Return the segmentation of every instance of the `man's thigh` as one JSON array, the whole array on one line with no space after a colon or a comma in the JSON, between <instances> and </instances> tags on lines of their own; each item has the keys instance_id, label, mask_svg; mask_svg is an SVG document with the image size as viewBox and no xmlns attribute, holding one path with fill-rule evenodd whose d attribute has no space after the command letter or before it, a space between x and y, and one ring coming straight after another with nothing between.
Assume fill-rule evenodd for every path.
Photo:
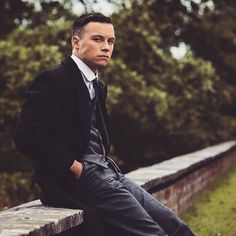
<instances>
[{"instance_id":1,"label":"man's thigh","mask_svg":"<svg viewBox=\"0 0 236 236\"><path fill-rule=\"evenodd\" d=\"M123 230L126 234L124 235L149 236L159 235L161 236L166 235L162 228L153 219L142 206L139 202L122 182L119 181L119 173L111 168L107 168L107 169L92 163L84 162L84 171L77 187L77 193L84 202L95 209L99 210L105 222L116 228Z\"/></svg>"}]
</instances>

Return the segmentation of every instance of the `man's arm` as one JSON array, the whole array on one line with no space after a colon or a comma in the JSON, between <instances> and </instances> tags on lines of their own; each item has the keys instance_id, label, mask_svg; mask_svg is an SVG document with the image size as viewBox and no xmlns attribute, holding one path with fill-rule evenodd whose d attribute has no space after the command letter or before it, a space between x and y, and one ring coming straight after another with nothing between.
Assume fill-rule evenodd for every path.
<instances>
[{"instance_id":1,"label":"man's arm","mask_svg":"<svg viewBox=\"0 0 236 236\"><path fill-rule=\"evenodd\" d=\"M62 143L54 135L51 131L55 127L55 123L60 117L60 112L63 102L63 92L58 83L56 78L51 75L50 72L44 72L37 76L27 92L27 100L23 106L18 125L14 133L13 138L17 147L18 147L20 151L33 160L35 164L48 171L61 176L70 174L70 169L76 158L72 152Z\"/></svg>"}]
</instances>

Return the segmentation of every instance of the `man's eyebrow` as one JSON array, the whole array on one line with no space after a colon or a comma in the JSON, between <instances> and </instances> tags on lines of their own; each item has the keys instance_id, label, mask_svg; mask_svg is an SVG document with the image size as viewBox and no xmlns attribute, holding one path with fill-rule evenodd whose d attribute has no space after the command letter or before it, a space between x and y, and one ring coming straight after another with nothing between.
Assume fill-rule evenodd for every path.
<instances>
[{"instance_id":1,"label":"man's eyebrow","mask_svg":"<svg viewBox=\"0 0 236 236\"><path fill-rule=\"evenodd\" d=\"M94 37L98 37L105 38L105 37L99 34L95 34L91 36ZM116 38L112 36L113 37L108 38L110 39L114 39L115 41Z\"/></svg>"}]
</instances>

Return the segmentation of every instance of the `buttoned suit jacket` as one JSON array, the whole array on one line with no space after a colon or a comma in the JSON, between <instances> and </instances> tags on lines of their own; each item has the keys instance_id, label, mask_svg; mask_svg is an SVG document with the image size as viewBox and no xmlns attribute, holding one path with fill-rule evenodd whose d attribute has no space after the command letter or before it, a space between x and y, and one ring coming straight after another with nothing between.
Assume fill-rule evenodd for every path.
<instances>
[{"instance_id":1,"label":"buttoned suit jacket","mask_svg":"<svg viewBox=\"0 0 236 236\"><path fill-rule=\"evenodd\" d=\"M73 177L70 168L75 160L80 160L87 148L89 141L90 125L89 92L83 80L81 72L71 57L67 57L57 66L51 69L41 72L35 79L27 91L27 99L22 108L18 124L13 135L14 142L20 151L33 160L35 167L34 178L35 182L60 180ZM109 152L110 142L110 126L105 105L107 91L106 87L99 81L98 88L98 99L101 116L99 120L99 127L105 126L107 132L108 140L105 144L106 151ZM103 138L106 135L101 127L100 131Z\"/></svg>"}]
</instances>

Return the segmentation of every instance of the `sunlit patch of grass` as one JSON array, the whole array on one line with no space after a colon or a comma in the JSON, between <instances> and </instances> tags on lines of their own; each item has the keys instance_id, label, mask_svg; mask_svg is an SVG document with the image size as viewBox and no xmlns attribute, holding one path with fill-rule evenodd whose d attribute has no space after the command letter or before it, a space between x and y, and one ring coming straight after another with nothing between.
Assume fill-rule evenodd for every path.
<instances>
[{"instance_id":1,"label":"sunlit patch of grass","mask_svg":"<svg viewBox=\"0 0 236 236\"><path fill-rule=\"evenodd\" d=\"M234 165L228 173L224 175L219 177L209 188L200 194L195 201L193 206L179 216L190 226L197 236L236 236L236 165Z\"/></svg>"}]
</instances>

